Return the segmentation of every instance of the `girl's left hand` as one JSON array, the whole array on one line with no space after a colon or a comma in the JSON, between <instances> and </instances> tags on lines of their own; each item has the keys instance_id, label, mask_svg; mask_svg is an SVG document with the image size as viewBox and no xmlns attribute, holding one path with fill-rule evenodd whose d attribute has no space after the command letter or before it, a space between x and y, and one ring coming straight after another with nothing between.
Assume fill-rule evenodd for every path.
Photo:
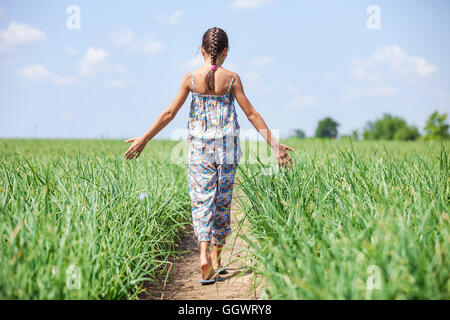
<instances>
[{"instance_id":1,"label":"girl's left hand","mask_svg":"<svg viewBox=\"0 0 450 320\"><path fill-rule=\"evenodd\" d=\"M125 140L126 144L131 142L133 143L130 147L124 154L127 160L130 160L134 158L134 157L138 158L145 147L147 143L142 137L137 137Z\"/></svg>"},{"instance_id":2,"label":"girl's left hand","mask_svg":"<svg viewBox=\"0 0 450 320\"><path fill-rule=\"evenodd\" d=\"M292 159L290 157L287 152L288 151L293 151L295 150L283 144L279 144L277 152L275 152L275 157L279 165L289 169L292 167L293 163Z\"/></svg>"}]
</instances>

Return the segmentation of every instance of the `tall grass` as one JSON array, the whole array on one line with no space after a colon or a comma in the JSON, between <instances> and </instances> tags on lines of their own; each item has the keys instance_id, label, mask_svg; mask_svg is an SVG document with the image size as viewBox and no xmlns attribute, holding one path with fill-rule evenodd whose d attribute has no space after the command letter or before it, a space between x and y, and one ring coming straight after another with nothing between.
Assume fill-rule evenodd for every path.
<instances>
[{"instance_id":1,"label":"tall grass","mask_svg":"<svg viewBox=\"0 0 450 320\"><path fill-rule=\"evenodd\" d=\"M137 161L126 162L121 155L128 147L121 141L92 141L0 140L0 232L2 243L0 250L0 299L110 299L133 298L140 292L144 280L151 280L169 270L168 259L181 232L189 221L189 202L184 169L171 163L167 151L171 148L172 142L152 142ZM71 279L79 273L79 290Z\"/></svg>"},{"instance_id":2,"label":"tall grass","mask_svg":"<svg viewBox=\"0 0 450 320\"><path fill-rule=\"evenodd\" d=\"M250 227L250 233L247 239L251 253L257 258L253 269L266 280L262 296L274 299L448 299L450 286L450 221L449 216L450 194L450 162L447 153L450 144L429 143L392 143L325 141L293 140L285 142L296 149L295 164L292 170L283 170L273 175L261 175L261 166L253 165L241 166L241 187L248 199L241 204L246 208L246 214Z\"/></svg>"}]
</instances>

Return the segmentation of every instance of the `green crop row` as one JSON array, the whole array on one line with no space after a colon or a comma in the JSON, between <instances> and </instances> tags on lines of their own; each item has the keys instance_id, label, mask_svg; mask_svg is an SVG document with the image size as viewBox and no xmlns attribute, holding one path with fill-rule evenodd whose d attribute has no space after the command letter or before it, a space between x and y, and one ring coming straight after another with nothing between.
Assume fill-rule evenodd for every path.
<instances>
[{"instance_id":1,"label":"green crop row","mask_svg":"<svg viewBox=\"0 0 450 320\"><path fill-rule=\"evenodd\" d=\"M190 217L185 168L170 163L167 152L173 144L167 141L150 143L147 152L136 161L125 161L121 155L128 147L122 142L117 141L61 140L0 140L0 234L2 244L0 248L0 299L112 299L135 298L140 291L145 280L151 281L169 271L169 257L176 249L175 245Z\"/></svg>"},{"instance_id":2,"label":"green crop row","mask_svg":"<svg viewBox=\"0 0 450 320\"><path fill-rule=\"evenodd\" d=\"M447 153L450 144L393 142L389 143L304 140L291 139L284 143L296 149L293 168L270 175L262 174L262 165L241 165L240 186L247 198L240 204L246 209L246 217L250 230L246 238L251 253L255 258L253 269L264 281L263 297L274 299L449 299L450 281L450 160Z\"/></svg>"}]
</instances>

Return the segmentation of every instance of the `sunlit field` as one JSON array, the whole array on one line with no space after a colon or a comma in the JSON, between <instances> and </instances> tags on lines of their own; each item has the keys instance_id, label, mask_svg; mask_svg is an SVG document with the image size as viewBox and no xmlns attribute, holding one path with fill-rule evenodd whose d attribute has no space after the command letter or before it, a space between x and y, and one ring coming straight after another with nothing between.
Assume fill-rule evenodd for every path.
<instances>
[{"instance_id":1,"label":"sunlit field","mask_svg":"<svg viewBox=\"0 0 450 320\"><path fill-rule=\"evenodd\" d=\"M295 148L294 168L269 175L261 175L262 165L241 165L238 180L245 198L240 202L250 229L245 239L254 258L254 272L263 283L262 298L277 299L448 299L450 286L449 156L450 144L437 142L367 142L344 140L290 139L283 142ZM191 218L185 167L174 163L170 149L178 143L171 141L152 141L137 161L125 161L121 154L129 147L121 141L89 140L0 140L0 232L2 239L0 259L0 299L134 299L142 289L144 282L164 278L170 269L169 256L177 251L176 245Z\"/></svg>"},{"instance_id":2,"label":"sunlit field","mask_svg":"<svg viewBox=\"0 0 450 320\"><path fill-rule=\"evenodd\" d=\"M1 140L0 145L1 166L0 173L0 233L2 237L0 260L0 298L15 299L105 299L132 298L138 294L144 281L166 274L169 269L168 259L180 234L190 217L189 201L185 179L185 171L180 167L172 164L162 151L174 144L170 142L151 142L147 151L138 161L125 162L121 154L128 148L122 141L50 140Z\"/></svg>"},{"instance_id":3,"label":"sunlit field","mask_svg":"<svg viewBox=\"0 0 450 320\"><path fill-rule=\"evenodd\" d=\"M261 166L242 166L240 183L247 198L244 202L251 233L247 240L252 254L256 257L254 270L265 282L263 296L273 299L448 299L450 286L450 225L449 212L450 196L449 175L450 161L448 155L449 143L442 145L438 142L360 142L319 140L290 140L285 142L296 149L294 170L282 171L276 175L260 175Z\"/></svg>"}]
</instances>

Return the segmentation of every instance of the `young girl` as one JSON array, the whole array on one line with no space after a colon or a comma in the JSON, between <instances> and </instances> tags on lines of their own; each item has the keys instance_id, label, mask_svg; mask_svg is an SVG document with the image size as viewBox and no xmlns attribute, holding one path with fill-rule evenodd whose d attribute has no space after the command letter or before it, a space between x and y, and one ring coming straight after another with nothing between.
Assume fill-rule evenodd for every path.
<instances>
[{"instance_id":1,"label":"young girl","mask_svg":"<svg viewBox=\"0 0 450 320\"><path fill-rule=\"evenodd\" d=\"M189 145L188 170L189 190L191 201L194 232L200 244L200 263L202 278L200 282L205 285L220 280L219 274L226 272L220 265L220 253L226 237L230 232L230 210L234 178L241 153L239 142L239 126L234 105L234 97L236 99L249 120L271 146L279 165L290 167L292 161L286 151L292 149L278 142L272 135L261 115L256 111L244 93L242 82L237 74L225 69L221 66L228 55L228 36L222 29L215 27L207 30L203 36L201 50L204 60L203 66L184 76L179 92L169 107L161 114L153 125L144 135L126 140L133 143L124 155L127 159L138 158L148 142L173 119L185 101L189 93L192 92L192 99L188 125L189 132L188 137ZM210 242L214 243L212 253L209 248Z\"/></svg>"}]
</instances>

